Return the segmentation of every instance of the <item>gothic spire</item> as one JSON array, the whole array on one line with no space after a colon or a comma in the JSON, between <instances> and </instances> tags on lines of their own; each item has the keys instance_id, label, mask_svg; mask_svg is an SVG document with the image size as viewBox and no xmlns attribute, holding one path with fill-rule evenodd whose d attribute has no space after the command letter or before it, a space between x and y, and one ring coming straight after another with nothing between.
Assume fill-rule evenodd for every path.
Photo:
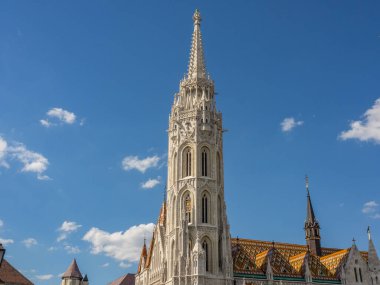
<instances>
[{"instance_id":1,"label":"gothic spire","mask_svg":"<svg viewBox=\"0 0 380 285\"><path fill-rule=\"evenodd\" d=\"M203 48L202 41L202 37L200 27L201 17L200 13L197 8L193 16L194 25L194 29L192 38L192 42L190 54L190 58L187 77L189 79L196 79L201 78L205 79L207 77L207 73L205 65Z\"/></svg>"},{"instance_id":2,"label":"gothic spire","mask_svg":"<svg viewBox=\"0 0 380 285\"><path fill-rule=\"evenodd\" d=\"M317 256L321 256L322 252L321 253L320 232L320 228L319 223L316 218L314 212L312 205L309 189L309 179L307 175L305 179L306 180L307 202L307 214L304 228L305 232L305 238L307 242L307 245L310 250L311 253L317 255Z\"/></svg>"},{"instance_id":3,"label":"gothic spire","mask_svg":"<svg viewBox=\"0 0 380 285\"><path fill-rule=\"evenodd\" d=\"M312 204L309 189L309 179L307 175L305 178L307 194L307 216L306 221L308 222L315 223L316 221L316 220Z\"/></svg>"},{"instance_id":4,"label":"gothic spire","mask_svg":"<svg viewBox=\"0 0 380 285\"><path fill-rule=\"evenodd\" d=\"M376 267L378 270L380 267L380 261L377 254L376 249L372 240L370 231L370 227L368 226L367 232L369 241L368 254L368 266L371 271L376 271Z\"/></svg>"}]
</instances>

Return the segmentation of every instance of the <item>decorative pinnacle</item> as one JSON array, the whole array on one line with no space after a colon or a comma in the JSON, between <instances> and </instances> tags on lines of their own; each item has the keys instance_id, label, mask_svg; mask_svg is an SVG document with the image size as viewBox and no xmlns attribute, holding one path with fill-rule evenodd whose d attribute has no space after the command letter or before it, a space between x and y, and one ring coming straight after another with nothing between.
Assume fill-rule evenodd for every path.
<instances>
[{"instance_id":1,"label":"decorative pinnacle","mask_svg":"<svg viewBox=\"0 0 380 285\"><path fill-rule=\"evenodd\" d=\"M355 244L356 246L356 241L354 237L352 240L354 246Z\"/></svg>"},{"instance_id":2,"label":"decorative pinnacle","mask_svg":"<svg viewBox=\"0 0 380 285\"><path fill-rule=\"evenodd\" d=\"M307 193L309 197L309 178L307 174L305 177L305 180L306 187Z\"/></svg>"},{"instance_id":3,"label":"decorative pinnacle","mask_svg":"<svg viewBox=\"0 0 380 285\"><path fill-rule=\"evenodd\" d=\"M194 27L192 38L192 41L190 53L190 58L189 62L187 78L196 79L200 78L205 79L207 78L207 73L205 65L204 55L202 42L202 38L200 28L201 17L199 12L197 9L193 15Z\"/></svg>"},{"instance_id":4,"label":"decorative pinnacle","mask_svg":"<svg viewBox=\"0 0 380 285\"><path fill-rule=\"evenodd\" d=\"M201 19L202 21L200 13L198 9L196 9L193 16L194 25L200 25Z\"/></svg>"}]
</instances>

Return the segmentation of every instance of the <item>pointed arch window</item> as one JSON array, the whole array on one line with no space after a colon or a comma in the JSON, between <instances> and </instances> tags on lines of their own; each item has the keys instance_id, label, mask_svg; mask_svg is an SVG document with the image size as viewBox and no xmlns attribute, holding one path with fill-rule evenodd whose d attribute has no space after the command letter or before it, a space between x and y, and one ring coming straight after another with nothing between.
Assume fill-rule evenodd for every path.
<instances>
[{"instance_id":1,"label":"pointed arch window","mask_svg":"<svg viewBox=\"0 0 380 285\"><path fill-rule=\"evenodd\" d=\"M360 267L359 269L359 274L361 284L363 281L362 276L362 272Z\"/></svg>"},{"instance_id":2,"label":"pointed arch window","mask_svg":"<svg viewBox=\"0 0 380 285\"><path fill-rule=\"evenodd\" d=\"M355 276L355 281L358 282L358 278L357 269L355 266L354 270Z\"/></svg>"},{"instance_id":3,"label":"pointed arch window","mask_svg":"<svg viewBox=\"0 0 380 285\"><path fill-rule=\"evenodd\" d=\"M192 151L190 147L186 147L183 152L182 163L183 165L182 170L183 168L182 175L183 177L187 177L192 175Z\"/></svg>"},{"instance_id":4,"label":"pointed arch window","mask_svg":"<svg viewBox=\"0 0 380 285\"><path fill-rule=\"evenodd\" d=\"M191 212L192 208L190 194L187 194L184 201L185 217L187 222L190 223L191 223Z\"/></svg>"},{"instance_id":5,"label":"pointed arch window","mask_svg":"<svg viewBox=\"0 0 380 285\"><path fill-rule=\"evenodd\" d=\"M210 155L209 154L209 150L207 147L203 147L201 150L201 176L205 176L205 177L209 176L210 169L209 164Z\"/></svg>"},{"instance_id":6,"label":"pointed arch window","mask_svg":"<svg viewBox=\"0 0 380 285\"><path fill-rule=\"evenodd\" d=\"M221 184L221 161L219 152L218 151L217 156L217 182L219 184Z\"/></svg>"},{"instance_id":7,"label":"pointed arch window","mask_svg":"<svg viewBox=\"0 0 380 285\"><path fill-rule=\"evenodd\" d=\"M205 192L202 197L202 223L208 223L208 216L209 208L208 210L209 204L208 196Z\"/></svg>"},{"instance_id":8,"label":"pointed arch window","mask_svg":"<svg viewBox=\"0 0 380 285\"><path fill-rule=\"evenodd\" d=\"M202 247L205 253L205 266L206 272L209 272L210 271L209 264L210 266L209 262L210 264L209 256L210 258L209 253L209 245L207 241L205 239L202 244Z\"/></svg>"}]
</instances>

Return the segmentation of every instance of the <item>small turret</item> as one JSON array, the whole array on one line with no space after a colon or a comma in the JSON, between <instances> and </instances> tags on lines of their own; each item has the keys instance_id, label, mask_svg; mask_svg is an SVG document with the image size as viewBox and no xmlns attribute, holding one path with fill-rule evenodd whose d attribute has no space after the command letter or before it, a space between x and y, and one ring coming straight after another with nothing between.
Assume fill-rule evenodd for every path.
<instances>
[{"instance_id":1,"label":"small turret","mask_svg":"<svg viewBox=\"0 0 380 285\"><path fill-rule=\"evenodd\" d=\"M320 234L320 228L319 223L316 218L314 212L311 200L309 189L309 181L308 176L306 176L306 180L307 200L307 215L304 227L305 233L305 237L307 244L308 247L311 253L315 255L320 256L322 255L321 249Z\"/></svg>"},{"instance_id":2,"label":"small turret","mask_svg":"<svg viewBox=\"0 0 380 285\"><path fill-rule=\"evenodd\" d=\"M73 259L73 260L68 268L62 276L62 280L61 285L88 285L88 279L86 274L85 278L86 279L85 281L81 273L77 264L76 259Z\"/></svg>"}]
</instances>

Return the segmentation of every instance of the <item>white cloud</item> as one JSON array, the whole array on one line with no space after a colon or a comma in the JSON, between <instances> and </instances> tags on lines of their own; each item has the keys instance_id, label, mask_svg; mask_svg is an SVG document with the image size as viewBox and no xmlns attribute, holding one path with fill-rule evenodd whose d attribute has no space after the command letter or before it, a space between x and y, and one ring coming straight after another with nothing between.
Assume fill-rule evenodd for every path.
<instances>
[{"instance_id":1,"label":"white cloud","mask_svg":"<svg viewBox=\"0 0 380 285\"><path fill-rule=\"evenodd\" d=\"M290 118L286 118L280 123L281 127L281 130L284 132L289 132L294 128L297 126L299 126L303 125L303 121L297 121L292 117L288 117Z\"/></svg>"},{"instance_id":2,"label":"white cloud","mask_svg":"<svg viewBox=\"0 0 380 285\"><path fill-rule=\"evenodd\" d=\"M370 214L376 212L379 205L377 205L379 204L375 202L377 201L371 201L364 203L362 210L362 212L366 214Z\"/></svg>"},{"instance_id":3,"label":"white cloud","mask_svg":"<svg viewBox=\"0 0 380 285\"><path fill-rule=\"evenodd\" d=\"M146 170L153 167L157 167L160 160L160 158L156 155L153 156L144 158L145 159L139 159L138 156L128 156L123 159L122 163L123 169L127 171L130 170L135 169L141 172L141 173L145 173Z\"/></svg>"},{"instance_id":4,"label":"white cloud","mask_svg":"<svg viewBox=\"0 0 380 285\"><path fill-rule=\"evenodd\" d=\"M0 218L0 226L1 228L4 224L4 223Z\"/></svg>"},{"instance_id":5,"label":"white cloud","mask_svg":"<svg viewBox=\"0 0 380 285\"><path fill-rule=\"evenodd\" d=\"M380 219L380 213L377 213L372 216L370 216L374 219Z\"/></svg>"},{"instance_id":6,"label":"white cloud","mask_svg":"<svg viewBox=\"0 0 380 285\"><path fill-rule=\"evenodd\" d=\"M77 222L69 221L64 221L58 230L60 233L60 234L57 239L58 243L59 242L66 239L71 233L76 231L83 226L76 223Z\"/></svg>"},{"instance_id":7,"label":"white cloud","mask_svg":"<svg viewBox=\"0 0 380 285\"><path fill-rule=\"evenodd\" d=\"M41 118L40 123L42 126L47 127L47 128L52 126L56 124L54 124L52 123L46 119L42 119Z\"/></svg>"},{"instance_id":8,"label":"white cloud","mask_svg":"<svg viewBox=\"0 0 380 285\"><path fill-rule=\"evenodd\" d=\"M8 246L6 245L13 244L14 242L14 240L10 239L4 239L0 238L0 243L4 246Z\"/></svg>"},{"instance_id":9,"label":"white cloud","mask_svg":"<svg viewBox=\"0 0 380 285\"><path fill-rule=\"evenodd\" d=\"M6 141L1 137L0 138L0 166L7 168L9 168L9 164L5 161L5 159L7 152L7 147L8 145Z\"/></svg>"},{"instance_id":10,"label":"white cloud","mask_svg":"<svg viewBox=\"0 0 380 285\"><path fill-rule=\"evenodd\" d=\"M161 183L160 179L162 178L160 177L155 178L157 179L149 179L145 182L141 184L141 187L144 189L151 189L155 187L156 186Z\"/></svg>"},{"instance_id":11,"label":"white cloud","mask_svg":"<svg viewBox=\"0 0 380 285\"><path fill-rule=\"evenodd\" d=\"M141 224L137 226L133 226L123 232L118 232L110 233L94 227L92 228L84 235L83 240L91 243L91 253L94 254L102 254L101 253L120 261L135 262L139 260L142 245L144 237L151 236L155 225L152 223L147 224Z\"/></svg>"},{"instance_id":12,"label":"white cloud","mask_svg":"<svg viewBox=\"0 0 380 285\"><path fill-rule=\"evenodd\" d=\"M126 263L122 261L122 262L119 263L119 265L120 267L125 269L130 267L133 265L130 263Z\"/></svg>"},{"instance_id":13,"label":"white cloud","mask_svg":"<svg viewBox=\"0 0 380 285\"><path fill-rule=\"evenodd\" d=\"M19 161L23 166L21 170L23 172L27 172L36 173L38 179L43 180L47 180L51 178L44 174L48 167L49 163L48 159L41 154L30 150L26 148L26 146L20 143L15 143L12 145L7 146L3 155L3 159L8 156L12 159ZM3 166L4 162L9 168L9 164L3 160ZM1 160L0 163L1 165Z\"/></svg>"},{"instance_id":14,"label":"white cloud","mask_svg":"<svg viewBox=\"0 0 380 285\"><path fill-rule=\"evenodd\" d=\"M66 253L73 254L77 254L81 252L79 248L80 247L75 246L72 246L67 244L67 245L64 246L64 249L68 252Z\"/></svg>"},{"instance_id":15,"label":"white cloud","mask_svg":"<svg viewBox=\"0 0 380 285\"><path fill-rule=\"evenodd\" d=\"M38 280L43 281L49 280L53 278L55 276L51 274L46 274L44 275L37 275L35 276Z\"/></svg>"},{"instance_id":16,"label":"white cloud","mask_svg":"<svg viewBox=\"0 0 380 285\"><path fill-rule=\"evenodd\" d=\"M100 266L104 268L109 267L110 264L109 263L105 263Z\"/></svg>"},{"instance_id":17,"label":"white cloud","mask_svg":"<svg viewBox=\"0 0 380 285\"><path fill-rule=\"evenodd\" d=\"M50 252L58 250L58 248L54 246L50 246L48 249L49 252L50 250Z\"/></svg>"},{"instance_id":18,"label":"white cloud","mask_svg":"<svg viewBox=\"0 0 380 285\"><path fill-rule=\"evenodd\" d=\"M374 105L364 113L362 120L354 121L350 123L350 129L342 132L339 136L342 140L353 139L357 139L361 141L372 141L375 143L380 144L380 98L376 100Z\"/></svg>"},{"instance_id":19,"label":"white cloud","mask_svg":"<svg viewBox=\"0 0 380 285\"><path fill-rule=\"evenodd\" d=\"M64 123L71 124L73 124L74 123L76 119L76 115L72 112L70 112L61 108L51 108L47 113L48 116L53 118L57 118L59 120Z\"/></svg>"},{"instance_id":20,"label":"white cloud","mask_svg":"<svg viewBox=\"0 0 380 285\"><path fill-rule=\"evenodd\" d=\"M29 238L22 241L22 243L23 243L25 247L29 248L38 244L37 240L33 238Z\"/></svg>"}]
</instances>

